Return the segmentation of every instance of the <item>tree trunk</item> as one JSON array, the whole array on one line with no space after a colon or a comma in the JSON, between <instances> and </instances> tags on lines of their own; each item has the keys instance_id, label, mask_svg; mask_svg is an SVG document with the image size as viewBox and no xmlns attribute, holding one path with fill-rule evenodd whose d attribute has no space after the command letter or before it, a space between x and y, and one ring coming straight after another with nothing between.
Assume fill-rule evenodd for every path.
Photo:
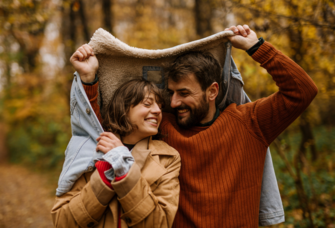
<instances>
[{"instance_id":1,"label":"tree trunk","mask_svg":"<svg viewBox=\"0 0 335 228\"><path fill-rule=\"evenodd\" d=\"M113 22L112 5L112 0L102 0L102 4L103 20L103 25L104 29L110 32L111 33L113 33Z\"/></svg>"},{"instance_id":2,"label":"tree trunk","mask_svg":"<svg viewBox=\"0 0 335 228\"><path fill-rule=\"evenodd\" d=\"M82 24L83 28L83 32L85 40L88 44L89 41L91 36L90 35L88 28L87 20L86 19L84 2L82 0L78 0L79 6L79 14Z\"/></svg>"},{"instance_id":3,"label":"tree trunk","mask_svg":"<svg viewBox=\"0 0 335 228\"><path fill-rule=\"evenodd\" d=\"M0 135L0 163L6 163L8 160L8 152L6 144L6 139L7 133L5 124L0 122L0 130L1 128Z\"/></svg>"},{"instance_id":4,"label":"tree trunk","mask_svg":"<svg viewBox=\"0 0 335 228\"><path fill-rule=\"evenodd\" d=\"M195 15L196 31L196 32L199 37L204 37L208 36L212 34L212 30L211 21L213 13L213 9L211 5L211 1L201 0L195 0L195 6L194 11Z\"/></svg>"}]
</instances>

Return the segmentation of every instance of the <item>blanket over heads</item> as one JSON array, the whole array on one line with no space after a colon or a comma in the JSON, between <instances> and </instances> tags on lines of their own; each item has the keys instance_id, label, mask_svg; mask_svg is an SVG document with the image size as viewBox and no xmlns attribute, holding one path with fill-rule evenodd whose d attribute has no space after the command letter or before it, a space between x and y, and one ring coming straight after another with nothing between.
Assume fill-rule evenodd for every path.
<instances>
[{"instance_id":1,"label":"blanket over heads","mask_svg":"<svg viewBox=\"0 0 335 228\"><path fill-rule=\"evenodd\" d=\"M192 51L201 51L210 52L219 63L222 68L222 79L219 83L220 91L217 100L217 104L221 110L224 108L224 99L228 84L228 77L230 74L231 56L231 45L227 37L235 34L231 31L223 31L208 37L198 40L170 48L158 50L151 50L132 47L119 40L108 32L100 28L94 34L89 44L93 49L99 61L99 68L98 72L100 93L99 102L102 109L102 116L115 90L123 83L131 79L143 77L154 82L161 88L165 88L165 74L164 69L180 55ZM168 100L168 95L164 94L165 99ZM171 111L168 107L163 111Z\"/></svg>"}]
</instances>

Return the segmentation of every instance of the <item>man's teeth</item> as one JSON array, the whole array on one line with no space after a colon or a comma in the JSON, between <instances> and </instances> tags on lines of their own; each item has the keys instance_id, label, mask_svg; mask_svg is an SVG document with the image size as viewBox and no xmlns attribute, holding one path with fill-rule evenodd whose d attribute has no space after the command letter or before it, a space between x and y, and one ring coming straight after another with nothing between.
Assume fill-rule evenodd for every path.
<instances>
[{"instance_id":1,"label":"man's teeth","mask_svg":"<svg viewBox=\"0 0 335 228\"><path fill-rule=\"evenodd\" d=\"M151 122L157 124L157 120L155 119L147 119L148 122Z\"/></svg>"},{"instance_id":2,"label":"man's teeth","mask_svg":"<svg viewBox=\"0 0 335 228\"><path fill-rule=\"evenodd\" d=\"M178 113L185 113L189 110L187 109L181 109L183 110L178 110Z\"/></svg>"}]
</instances>

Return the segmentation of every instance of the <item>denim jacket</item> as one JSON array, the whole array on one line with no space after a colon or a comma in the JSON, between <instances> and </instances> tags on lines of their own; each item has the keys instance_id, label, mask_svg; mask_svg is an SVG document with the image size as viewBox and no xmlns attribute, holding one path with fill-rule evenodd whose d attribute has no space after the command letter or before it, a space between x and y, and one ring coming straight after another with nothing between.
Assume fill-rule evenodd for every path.
<instances>
[{"instance_id":1,"label":"denim jacket","mask_svg":"<svg viewBox=\"0 0 335 228\"><path fill-rule=\"evenodd\" d=\"M102 159L103 153L95 151L98 135L104 131L91 106L81 82L79 74L75 72L71 91L70 102L72 137L65 151L65 160L56 191L56 195L60 196L70 190L75 182L83 173L92 171L94 168L94 161ZM269 149L268 150L266 156L264 167L262 186L259 214L259 225L262 226L274 225L285 221L283 207L280 195ZM227 85L226 100L221 108L227 107L230 103L243 104L251 101L243 90L243 80L233 60L231 58L230 75Z\"/></svg>"}]
</instances>

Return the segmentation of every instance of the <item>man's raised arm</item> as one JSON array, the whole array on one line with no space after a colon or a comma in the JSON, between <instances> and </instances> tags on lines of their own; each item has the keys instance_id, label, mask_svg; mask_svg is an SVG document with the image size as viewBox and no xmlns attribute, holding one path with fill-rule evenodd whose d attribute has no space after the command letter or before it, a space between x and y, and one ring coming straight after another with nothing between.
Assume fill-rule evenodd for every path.
<instances>
[{"instance_id":1,"label":"man's raised arm","mask_svg":"<svg viewBox=\"0 0 335 228\"><path fill-rule=\"evenodd\" d=\"M265 41L251 57L262 65L273 78L279 88L279 91L266 98L260 99L254 102L236 107L237 113L227 107L227 111L233 114L245 122L247 127L254 133L256 137L263 141L267 146L282 132L305 110L317 94L318 90L315 84L312 80L302 68L292 60L277 50L269 43ZM253 45L257 44L258 40L256 34L246 26L233 27L229 28L234 31L237 36L230 37L233 46L245 50L249 50Z\"/></svg>"}]
</instances>

